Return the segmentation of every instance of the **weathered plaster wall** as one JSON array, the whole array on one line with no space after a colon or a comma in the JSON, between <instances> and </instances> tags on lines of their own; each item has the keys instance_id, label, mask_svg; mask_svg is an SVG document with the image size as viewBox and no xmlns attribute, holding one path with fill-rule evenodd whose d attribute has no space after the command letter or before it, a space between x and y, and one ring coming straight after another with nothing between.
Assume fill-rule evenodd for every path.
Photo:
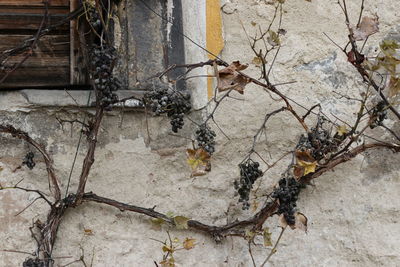
<instances>
[{"instance_id":1,"label":"weathered plaster wall","mask_svg":"<svg viewBox=\"0 0 400 267\"><path fill-rule=\"evenodd\" d=\"M217 151L212 162L214 170L208 175L192 179L186 164L184 150L190 145L186 140L169 135L168 121L163 118L147 118L139 112L116 110L106 116L99 138L99 145L87 189L125 202L147 207L157 206L157 210L183 215L213 224L221 224L251 215L252 211L242 212L235 196L232 183L237 176L237 165L245 155L251 143L251 137L262 121L264 113L282 104L271 100L262 89L249 85L242 100L230 99L223 104L215 119L231 139L229 141L219 133ZM389 153L376 152L360 156L317 179L314 187L309 187L301 194L298 207L309 218L309 233L287 230L271 262L270 266L398 266L400 261L399 195L400 190L399 157ZM362 85L359 78L338 49L323 36L323 31L340 44L347 42L342 13L334 0L293 1L288 0L284 7L285 12L283 26L287 33L283 39L283 46L272 74L274 82L298 81L294 85L280 86L281 90L304 106L321 103L327 114L341 116L357 107L353 103L333 98L333 90L357 94ZM93 266L155 266L153 262L162 259L161 245L151 239L166 240L167 232L154 229L146 217L94 204L86 204L67 213L60 229L54 252L59 267L79 258L83 247L87 263L93 257ZM26 99L17 92L1 94L1 121L13 123L44 143L54 156L58 175L66 185L79 136L80 126L59 125L56 118L82 118L83 114L78 109L56 108L51 109L27 107ZM47 206L40 200L18 216L14 216L35 198L35 194L13 191L1 191L0 196L0 248L31 252L35 246L28 229L34 219L45 220ZM274 9L264 1L248 0L225 1L223 19L226 44L222 56L226 61L238 60L250 63L253 58L240 23L241 20L250 34L256 29L250 22L266 27ZM246 242L239 238L229 238L217 246L208 236L194 232L170 230L171 236L181 238L190 237L196 238L198 244L193 250L176 252L178 266L252 266ZM13 171L30 148L16 139L0 136L0 166L5 169L0 172L0 184L11 185L23 178L22 186L47 190L46 174L42 161L31 171L25 168ZM271 120L266 140L259 144L258 150L271 162L294 146L301 130L288 114L283 114ZM399 25L398 0L366 1L367 13L379 13L381 32L371 38L371 44L376 43ZM27 255L0 251L0 266L19 266ZM264 177L261 188L265 191L278 180L284 166L289 163L286 159ZM86 146L83 141L72 177L71 190L75 189ZM257 263L261 263L269 251L259 244L253 250ZM272 218L265 223L274 232L272 237L275 241L279 233L277 218ZM348 1L353 17L357 15L359 1ZM251 64L247 73L258 77L258 69ZM189 124L182 134L190 135ZM146 120L149 124L150 140L146 129ZM92 229L92 235L85 234L85 229ZM82 266L77 262L69 266Z\"/></svg>"}]
</instances>

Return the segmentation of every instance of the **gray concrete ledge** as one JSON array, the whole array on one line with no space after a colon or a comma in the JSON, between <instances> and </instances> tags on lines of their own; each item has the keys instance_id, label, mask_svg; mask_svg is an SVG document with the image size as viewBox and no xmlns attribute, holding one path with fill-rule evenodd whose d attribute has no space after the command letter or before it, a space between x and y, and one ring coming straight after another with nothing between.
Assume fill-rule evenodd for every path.
<instances>
[{"instance_id":1,"label":"gray concrete ledge","mask_svg":"<svg viewBox=\"0 0 400 267\"><path fill-rule=\"evenodd\" d=\"M32 107L93 107L95 98L93 91L87 90L45 90L27 89L15 91L19 93L26 99L27 106ZM142 97L145 91L133 90L122 90L116 92L119 98L122 99L127 98L133 96L138 97ZM116 107L133 108L139 109L140 105L139 101L132 99L125 101L125 103L116 105ZM0 92L1 95L4 92Z\"/></svg>"}]
</instances>

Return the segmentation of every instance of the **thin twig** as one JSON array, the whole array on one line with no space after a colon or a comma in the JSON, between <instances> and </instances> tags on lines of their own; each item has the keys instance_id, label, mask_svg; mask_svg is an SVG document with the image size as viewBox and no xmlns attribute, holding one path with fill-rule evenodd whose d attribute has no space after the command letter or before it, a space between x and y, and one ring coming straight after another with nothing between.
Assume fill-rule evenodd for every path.
<instances>
[{"instance_id":1,"label":"thin twig","mask_svg":"<svg viewBox=\"0 0 400 267\"><path fill-rule=\"evenodd\" d=\"M282 227L282 229L278 238L274 246L271 250L271 251L265 260L261 265L260 267L263 267L269 260L272 256L272 255L276 253L276 249L282 237L284 232L287 227Z\"/></svg>"}]
</instances>

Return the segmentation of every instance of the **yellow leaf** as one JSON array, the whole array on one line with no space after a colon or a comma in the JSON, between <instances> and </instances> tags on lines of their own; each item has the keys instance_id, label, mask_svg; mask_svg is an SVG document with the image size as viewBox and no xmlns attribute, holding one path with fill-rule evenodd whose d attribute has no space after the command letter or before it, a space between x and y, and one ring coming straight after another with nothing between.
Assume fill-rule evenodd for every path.
<instances>
[{"instance_id":1,"label":"yellow leaf","mask_svg":"<svg viewBox=\"0 0 400 267\"><path fill-rule=\"evenodd\" d=\"M173 253L174 251L174 249L166 245L165 244L162 248L162 251L165 252Z\"/></svg>"},{"instance_id":2,"label":"yellow leaf","mask_svg":"<svg viewBox=\"0 0 400 267\"><path fill-rule=\"evenodd\" d=\"M175 261L173 257L171 257L167 259L160 262L160 265L163 267L175 267L176 265L175 266Z\"/></svg>"},{"instance_id":3,"label":"yellow leaf","mask_svg":"<svg viewBox=\"0 0 400 267\"><path fill-rule=\"evenodd\" d=\"M195 243L196 239L190 238L186 238L183 243L183 245L184 249L189 250L195 247Z\"/></svg>"},{"instance_id":4,"label":"yellow leaf","mask_svg":"<svg viewBox=\"0 0 400 267\"><path fill-rule=\"evenodd\" d=\"M263 232L263 234L264 246L269 247L267 246L271 246L273 245L272 243L271 236L272 234L270 232L268 227L266 227Z\"/></svg>"},{"instance_id":5,"label":"yellow leaf","mask_svg":"<svg viewBox=\"0 0 400 267\"><path fill-rule=\"evenodd\" d=\"M294 170L294 177L299 178L308 174L311 173L315 172L317 165L317 161L312 157L308 151L296 151L295 154L297 163Z\"/></svg>"},{"instance_id":6,"label":"yellow leaf","mask_svg":"<svg viewBox=\"0 0 400 267\"><path fill-rule=\"evenodd\" d=\"M187 224L189 220L190 219L183 216L175 216L174 218L174 222L176 226L177 229L188 229L188 224Z\"/></svg>"},{"instance_id":7,"label":"yellow leaf","mask_svg":"<svg viewBox=\"0 0 400 267\"><path fill-rule=\"evenodd\" d=\"M380 45L380 47L381 51L386 55L384 56L392 57L396 54L396 50L399 49L400 49L400 45L397 41L389 39L388 40L384 40Z\"/></svg>"},{"instance_id":8,"label":"yellow leaf","mask_svg":"<svg viewBox=\"0 0 400 267\"><path fill-rule=\"evenodd\" d=\"M192 171L192 176L199 176L204 175L211 170L210 156L208 152L201 148L199 148L195 150L193 149L187 149L187 162L190 167L191 167Z\"/></svg>"},{"instance_id":9,"label":"yellow leaf","mask_svg":"<svg viewBox=\"0 0 400 267\"><path fill-rule=\"evenodd\" d=\"M272 46L276 46L280 45L281 41L280 43L279 35L275 32L270 30L269 32L269 36L267 38L268 43Z\"/></svg>"},{"instance_id":10,"label":"yellow leaf","mask_svg":"<svg viewBox=\"0 0 400 267\"><path fill-rule=\"evenodd\" d=\"M342 125L337 127L337 132L338 136L342 136L348 133L348 131L345 125Z\"/></svg>"},{"instance_id":11,"label":"yellow leaf","mask_svg":"<svg viewBox=\"0 0 400 267\"><path fill-rule=\"evenodd\" d=\"M172 211L168 211L166 214L167 217L172 218L174 217L174 213Z\"/></svg>"},{"instance_id":12,"label":"yellow leaf","mask_svg":"<svg viewBox=\"0 0 400 267\"><path fill-rule=\"evenodd\" d=\"M262 62L262 59L259 57L257 56L253 58L252 63L257 66L261 66Z\"/></svg>"},{"instance_id":13,"label":"yellow leaf","mask_svg":"<svg viewBox=\"0 0 400 267\"><path fill-rule=\"evenodd\" d=\"M303 176L307 175L307 174L315 172L317 165L317 161L311 162L304 161L300 160L299 159L297 164L305 169L304 170Z\"/></svg>"},{"instance_id":14,"label":"yellow leaf","mask_svg":"<svg viewBox=\"0 0 400 267\"><path fill-rule=\"evenodd\" d=\"M247 240L251 240L254 239L254 238L256 234L255 232L250 230L246 230L245 233L245 237Z\"/></svg>"},{"instance_id":15,"label":"yellow leaf","mask_svg":"<svg viewBox=\"0 0 400 267\"><path fill-rule=\"evenodd\" d=\"M172 241L172 242L177 243L179 243L180 242L178 238L176 236Z\"/></svg>"},{"instance_id":16,"label":"yellow leaf","mask_svg":"<svg viewBox=\"0 0 400 267\"><path fill-rule=\"evenodd\" d=\"M166 222L162 219L160 218L152 218L151 221L152 225L153 223L153 228L155 228L155 229L159 230L161 229L161 225L162 225Z\"/></svg>"}]
</instances>

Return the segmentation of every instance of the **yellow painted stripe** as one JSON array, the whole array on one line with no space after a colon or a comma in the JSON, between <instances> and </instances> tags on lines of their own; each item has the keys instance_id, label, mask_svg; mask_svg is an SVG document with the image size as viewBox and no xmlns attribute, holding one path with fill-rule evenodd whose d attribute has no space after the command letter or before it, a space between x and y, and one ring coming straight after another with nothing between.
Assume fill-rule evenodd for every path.
<instances>
[{"instance_id":1,"label":"yellow painted stripe","mask_svg":"<svg viewBox=\"0 0 400 267\"><path fill-rule=\"evenodd\" d=\"M206 0L206 47L208 51L215 55L219 55L224 47L224 41L222 35L222 21L220 9L221 7L220 0ZM208 91L208 100L213 96L213 78L209 77L207 81ZM208 58L212 59L216 58L212 55L208 53Z\"/></svg>"}]
</instances>

